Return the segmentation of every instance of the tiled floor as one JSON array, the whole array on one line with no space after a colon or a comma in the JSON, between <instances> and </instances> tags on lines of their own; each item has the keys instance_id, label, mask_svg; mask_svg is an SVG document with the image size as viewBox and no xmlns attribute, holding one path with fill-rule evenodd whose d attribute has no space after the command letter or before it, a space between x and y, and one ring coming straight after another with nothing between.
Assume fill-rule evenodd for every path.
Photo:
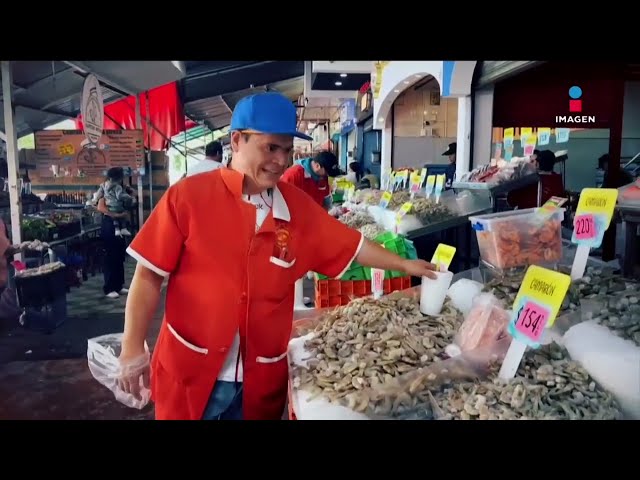
<instances>
[{"instance_id":1,"label":"tiled floor","mask_svg":"<svg viewBox=\"0 0 640 480\"><path fill-rule=\"evenodd\" d=\"M107 299L102 293L102 275L96 275L67 294L68 319L51 334L29 331L19 327L0 337L0 419L153 419L153 409L152 404L142 411L128 408L116 401L110 391L98 383L88 370L86 353L87 339L109 333L122 332L124 320L125 296L115 299ZM154 344L161 321L162 311L159 307L148 339L150 346ZM131 280L136 264L129 258L126 263L126 282ZM313 297L312 281L305 281L305 295Z\"/></svg>"},{"instance_id":2,"label":"tiled floor","mask_svg":"<svg viewBox=\"0 0 640 480\"><path fill-rule=\"evenodd\" d=\"M115 299L107 299L102 292L102 275L96 275L67 294L68 320L50 334L41 333L18 328L0 338L0 419L137 419L152 418L152 406L140 411L125 407L114 399L110 391L95 381L88 370L86 352L88 338L123 331L125 296ZM128 259L126 263L126 280L130 282L135 266L134 262ZM154 341L160 322L160 312L158 312L152 334Z\"/></svg>"}]
</instances>

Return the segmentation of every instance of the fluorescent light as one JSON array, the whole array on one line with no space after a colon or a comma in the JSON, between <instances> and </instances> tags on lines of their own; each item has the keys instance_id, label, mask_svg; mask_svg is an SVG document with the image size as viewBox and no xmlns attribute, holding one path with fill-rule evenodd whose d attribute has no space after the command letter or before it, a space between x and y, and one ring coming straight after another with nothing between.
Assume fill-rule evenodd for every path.
<instances>
[{"instance_id":1,"label":"fluorescent light","mask_svg":"<svg viewBox=\"0 0 640 480\"><path fill-rule=\"evenodd\" d=\"M335 84L337 86L341 86L342 84L342 82L338 81L336 81Z\"/></svg>"},{"instance_id":2,"label":"fluorescent light","mask_svg":"<svg viewBox=\"0 0 640 480\"><path fill-rule=\"evenodd\" d=\"M340 77L344 78L348 76L347 75L346 73L342 73L341 72Z\"/></svg>"}]
</instances>

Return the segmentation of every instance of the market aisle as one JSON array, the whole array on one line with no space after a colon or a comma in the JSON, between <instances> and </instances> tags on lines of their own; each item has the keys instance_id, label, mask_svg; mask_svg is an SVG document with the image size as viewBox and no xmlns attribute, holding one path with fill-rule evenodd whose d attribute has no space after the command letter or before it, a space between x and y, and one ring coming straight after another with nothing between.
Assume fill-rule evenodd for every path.
<instances>
[{"instance_id":1,"label":"market aisle","mask_svg":"<svg viewBox=\"0 0 640 480\"><path fill-rule=\"evenodd\" d=\"M127 408L115 401L111 393L94 380L87 367L86 351L87 339L107 333L122 331L126 296L113 300L105 298L102 292L102 275L96 275L67 294L68 308L68 320L50 335L17 329L0 337L0 396L3 400L0 406L0 419L144 419L153 417L152 407L139 411ZM152 346L155 342L163 310L158 310L149 341ZM126 266L126 282L130 281L136 264L127 258Z\"/></svg>"}]
</instances>

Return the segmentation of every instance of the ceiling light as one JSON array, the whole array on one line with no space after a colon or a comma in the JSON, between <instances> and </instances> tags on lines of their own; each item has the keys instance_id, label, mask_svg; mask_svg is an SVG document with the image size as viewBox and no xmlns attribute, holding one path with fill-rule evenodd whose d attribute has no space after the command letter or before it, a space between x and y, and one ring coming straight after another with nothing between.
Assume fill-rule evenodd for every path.
<instances>
[{"instance_id":1,"label":"ceiling light","mask_svg":"<svg viewBox=\"0 0 640 480\"><path fill-rule=\"evenodd\" d=\"M336 81L335 84L337 86L341 86L342 84L342 82L338 81Z\"/></svg>"},{"instance_id":2,"label":"ceiling light","mask_svg":"<svg viewBox=\"0 0 640 480\"><path fill-rule=\"evenodd\" d=\"M347 75L346 73L342 73L341 72L340 77L344 78L348 76Z\"/></svg>"}]
</instances>

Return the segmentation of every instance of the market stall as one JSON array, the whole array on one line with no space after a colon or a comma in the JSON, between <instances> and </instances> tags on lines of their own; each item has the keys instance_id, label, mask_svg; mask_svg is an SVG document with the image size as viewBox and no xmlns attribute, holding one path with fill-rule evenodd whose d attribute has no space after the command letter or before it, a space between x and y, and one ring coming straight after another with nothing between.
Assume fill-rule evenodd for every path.
<instances>
[{"instance_id":1,"label":"market stall","mask_svg":"<svg viewBox=\"0 0 640 480\"><path fill-rule=\"evenodd\" d=\"M629 277L634 275L639 256L638 255L638 233L640 230L640 183L637 181L632 184L623 187L619 189L618 203L616 209L625 225L624 255L622 262L622 270L624 275Z\"/></svg>"},{"instance_id":2,"label":"market stall","mask_svg":"<svg viewBox=\"0 0 640 480\"><path fill-rule=\"evenodd\" d=\"M289 349L291 418L306 419L605 419L640 418L640 283L626 279L590 256L578 276L575 271L586 244L561 240L559 230L563 209L542 208L507 219L501 214L472 218L478 237L484 237L483 264L449 278L436 314L427 307L442 289L432 286L403 289L378 297L361 297L341 306L307 312L308 318L296 321ZM510 376L506 366L512 366L514 346L523 339L519 333L527 317L526 305L532 312L544 293L557 304L545 315L529 316L531 342L524 346ZM541 234L549 242L539 259L537 250L527 250ZM370 287L374 294L379 290L374 281ZM537 294L531 285L542 287ZM586 214L579 206L578 217ZM506 256L517 258L505 263ZM524 253L514 255L516 248Z\"/></svg>"}]
</instances>

